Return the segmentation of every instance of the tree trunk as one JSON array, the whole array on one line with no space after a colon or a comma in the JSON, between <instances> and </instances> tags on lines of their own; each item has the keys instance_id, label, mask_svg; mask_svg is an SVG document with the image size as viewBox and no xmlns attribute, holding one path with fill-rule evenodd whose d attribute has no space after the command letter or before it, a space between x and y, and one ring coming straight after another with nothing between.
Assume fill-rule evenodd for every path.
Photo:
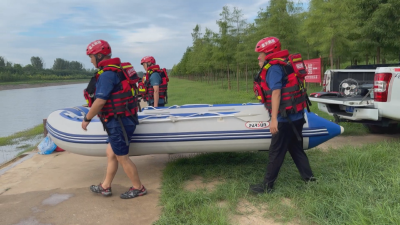
<instances>
[{"instance_id":1,"label":"tree trunk","mask_svg":"<svg viewBox=\"0 0 400 225\"><path fill-rule=\"evenodd\" d=\"M224 78L223 76L221 80L222 90L224 88L223 83L223 79L224 81L223 77Z\"/></svg>"},{"instance_id":2,"label":"tree trunk","mask_svg":"<svg viewBox=\"0 0 400 225\"><path fill-rule=\"evenodd\" d=\"M321 70L322 68L321 75L321 81L323 81L325 76L324 71L324 64L322 60L320 61L322 61L321 64ZM321 82L320 85L321 87Z\"/></svg>"},{"instance_id":3,"label":"tree trunk","mask_svg":"<svg viewBox=\"0 0 400 225\"><path fill-rule=\"evenodd\" d=\"M228 90L231 90L231 83L230 78L230 74L229 63L227 69L228 67L228 75L227 73L228 79Z\"/></svg>"},{"instance_id":4,"label":"tree trunk","mask_svg":"<svg viewBox=\"0 0 400 225\"><path fill-rule=\"evenodd\" d=\"M357 59L354 60L354 65L357 65Z\"/></svg>"},{"instance_id":5,"label":"tree trunk","mask_svg":"<svg viewBox=\"0 0 400 225\"><path fill-rule=\"evenodd\" d=\"M377 64L380 64L380 46L378 46L377 49L377 55L376 57L377 61L376 59Z\"/></svg>"},{"instance_id":6,"label":"tree trunk","mask_svg":"<svg viewBox=\"0 0 400 225\"><path fill-rule=\"evenodd\" d=\"M246 64L246 70L245 74L246 78L246 91L248 94L248 71L247 62Z\"/></svg>"},{"instance_id":7,"label":"tree trunk","mask_svg":"<svg viewBox=\"0 0 400 225\"><path fill-rule=\"evenodd\" d=\"M216 81L216 75L214 71L212 71L213 80L213 84L216 83L214 84L218 83Z\"/></svg>"},{"instance_id":8,"label":"tree trunk","mask_svg":"<svg viewBox=\"0 0 400 225\"><path fill-rule=\"evenodd\" d=\"M239 64L237 64L237 75L236 73L237 79L237 90L239 93Z\"/></svg>"},{"instance_id":9,"label":"tree trunk","mask_svg":"<svg viewBox=\"0 0 400 225\"><path fill-rule=\"evenodd\" d=\"M366 65L368 65L368 55L366 55Z\"/></svg>"},{"instance_id":10,"label":"tree trunk","mask_svg":"<svg viewBox=\"0 0 400 225\"><path fill-rule=\"evenodd\" d=\"M338 69L340 69L338 67L339 61L338 57L335 61L335 68Z\"/></svg>"},{"instance_id":11,"label":"tree trunk","mask_svg":"<svg viewBox=\"0 0 400 225\"><path fill-rule=\"evenodd\" d=\"M334 65L333 52L334 43L334 39L332 38L331 42L330 53L330 61L331 67L329 68L333 69Z\"/></svg>"}]
</instances>

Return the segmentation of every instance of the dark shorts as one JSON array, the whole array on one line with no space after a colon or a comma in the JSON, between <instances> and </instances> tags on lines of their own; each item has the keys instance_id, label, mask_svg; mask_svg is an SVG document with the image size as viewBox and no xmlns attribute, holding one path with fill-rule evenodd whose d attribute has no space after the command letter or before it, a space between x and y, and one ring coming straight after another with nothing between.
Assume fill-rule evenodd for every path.
<instances>
[{"instance_id":1,"label":"dark shorts","mask_svg":"<svg viewBox=\"0 0 400 225\"><path fill-rule=\"evenodd\" d=\"M122 127L118 126L115 127L109 128L108 127L109 135L107 141L108 144L109 142L111 146L115 155L121 156L126 155L129 153L129 146L126 145L125 139L123 133ZM128 137L129 142L130 142L136 128L136 125L127 125L129 126L124 126Z\"/></svg>"}]
</instances>

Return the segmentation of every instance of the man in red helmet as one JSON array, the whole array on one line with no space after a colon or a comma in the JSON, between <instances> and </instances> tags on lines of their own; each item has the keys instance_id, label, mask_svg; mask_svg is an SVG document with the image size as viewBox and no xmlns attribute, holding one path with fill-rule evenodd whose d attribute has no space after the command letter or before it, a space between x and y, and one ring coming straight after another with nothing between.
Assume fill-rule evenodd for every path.
<instances>
[{"instance_id":1,"label":"man in red helmet","mask_svg":"<svg viewBox=\"0 0 400 225\"><path fill-rule=\"evenodd\" d=\"M270 125L270 131L272 135L271 145L269 151L269 160L264 180L261 184L251 185L250 190L256 193L272 192L274 183L277 178L280 169L284 160L287 151L289 151L302 177L306 181L315 181L309 162L308 158L303 149L303 141L302 130L305 122L304 115L303 101L295 105L302 110L299 110L294 106L290 112L285 111L287 102L282 103L283 99L281 94L286 94L293 93L293 90L287 90L288 80L292 82L298 82L294 76L292 67L282 66L286 63L278 64L270 63L278 58L282 58L283 63L289 55L286 49L281 52L281 43L276 37L267 37L259 41L256 46L255 51L259 53L259 60L261 69L260 74L264 73L266 84L269 94L269 106L268 110L271 118Z\"/></svg>"},{"instance_id":2,"label":"man in red helmet","mask_svg":"<svg viewBox=\"0 0 400 225\"><path fill-rule=\"evenodd\" d=\"M158 66L153 56L146 56L142 58L141 63L146 72L146 79L145 84L147 88L145 100L146 100L149 106L160 107L164 107L166 103L167 91L167 79L165 72L166 71L160 70L159 64Z\"/></svg>"},{"instance_id":3,"label":"man in red helmet","mask_svg":"<svg viewBox=\"0 0 400 225\"><path fill-rule=\"evenodd\" d=\"M111 58L111 47L105 40L96 40L88 45L86 52L90 58L92 64L100 70L95 76L96 80L95 89L95 101L91 103L89 112L84 117L82 124L82 128L86 130L92 118L99 115L108 134L108 143L106 151L108 160L106 176L103 182L98 185L92 185L89 189L93 192L102 194L104 196L108 196L112 195L111 188L111 184L118 168L119 162L132 183L132 187L126 192L119 196L123 199L128 199L147 194L147 191L140 181L137 169L134 163L129 159L129 144L132 136L135 130L137 121L135 121L133 114L137 112L137 104L133 103L133 97L129 82L122 82L124 78L121 72L122 66L119 58Z\"/></svg>"}]
</instances>

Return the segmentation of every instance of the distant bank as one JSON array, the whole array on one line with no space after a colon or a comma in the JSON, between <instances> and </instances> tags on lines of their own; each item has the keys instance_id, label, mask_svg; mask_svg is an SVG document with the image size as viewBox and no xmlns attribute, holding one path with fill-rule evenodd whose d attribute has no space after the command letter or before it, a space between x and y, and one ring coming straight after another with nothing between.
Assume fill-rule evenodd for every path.
<instances>
[{"instance_id":1,"label":"distant bank","mask_svg":"<svg viewBox=\"0 0 400 225\"><path fill-rule=\"evenodd\" d=\"M55 86L64 85L75 84L86 83L90 80L88 79L81 79L77 80L59 80L61 81L53 80L43 80L37 81L17 82L4 82L0 83L0 91L5 90L19 89L28 88L35 88L40 87Z\"/></svg>"}]
</instances>

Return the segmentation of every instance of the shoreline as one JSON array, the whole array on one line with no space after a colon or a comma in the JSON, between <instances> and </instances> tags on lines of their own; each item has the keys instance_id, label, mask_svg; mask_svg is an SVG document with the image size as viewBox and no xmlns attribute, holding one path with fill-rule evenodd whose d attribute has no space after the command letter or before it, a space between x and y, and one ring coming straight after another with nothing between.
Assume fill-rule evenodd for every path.
<instances>
[{"instance_id":1,"label":"shoreline","mask_svg":"<svg viewBox=\"0 0 400 225\"><path fill-rule=\"evenodd\" d=\"M23 89L26 88L36 88L40 87L57 86L64 85L77 84L86 83L89 81L81 81L83 80L77 81L72 80L70 81L59 81L39 83L34 83L16 84L0 84L0 91L5 90Z\"/></svg>"}]
</instances>

